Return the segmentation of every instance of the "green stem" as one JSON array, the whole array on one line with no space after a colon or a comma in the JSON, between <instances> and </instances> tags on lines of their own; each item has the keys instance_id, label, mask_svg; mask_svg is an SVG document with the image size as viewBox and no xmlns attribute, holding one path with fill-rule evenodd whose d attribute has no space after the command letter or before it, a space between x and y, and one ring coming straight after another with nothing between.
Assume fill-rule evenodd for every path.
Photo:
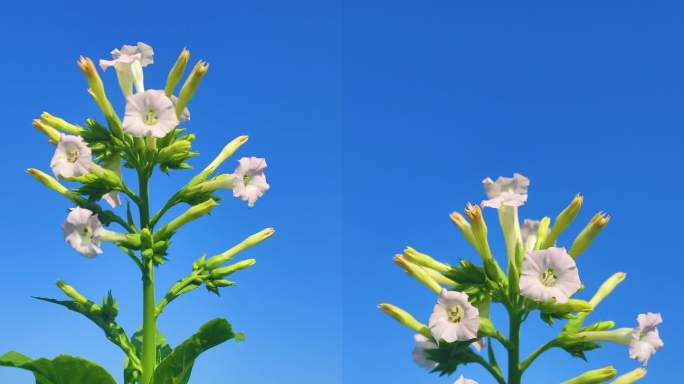
<instances>
[{"instance_id":1,"label":"green stem","mask_svg":"<svg viewBox=\"0 0 684 384\"><path fill-rule=\"evenodd\" d=\"M557 344L557 339L553 339L540 347L530 354L521 364L521 373L525 371L539 356L548 350L556 346Z\"/></svg>"},{"instance_id":2,"label":"green stem","mask_svg":"<svg viewBox=\"0 0 684 384\"><path fill-rule=\"evenodd\" d=\"M152 384L152 378L156 363L156 318L155 314L156 310L155 292L154 285L154 268L153 257L143 257L143 332L142 361L142 384ZM139 207L141 228L147 228L149 225L149 205L148 182L148 175L146 171L139 171L138 176L140 195L140 203Z\"/></svg>"},{"instance_id":3,"label":"green stem","mask_svg":"<svg viewBox=\"0 0 684 384\"><path fill-rule=\"evenodd\" d=\"M521 384L522 371L520 368L520 352L519 348L520 342L520 338L521 318L518 311L509 311L509 342L511 346L508 350L508 384Z\"/></svg>"},{"instance_id":4,"label":"green stem","mask_svg":"<svg viewBox=\"0 0 684 384\"><path fill-rule=\"evenodd\" d=\"M506 382L500 371L487 362L482 356L478 355L478 359L475 362L485 368L495 379L498 384L506 384Z\"/></svg>"}]
</instances>

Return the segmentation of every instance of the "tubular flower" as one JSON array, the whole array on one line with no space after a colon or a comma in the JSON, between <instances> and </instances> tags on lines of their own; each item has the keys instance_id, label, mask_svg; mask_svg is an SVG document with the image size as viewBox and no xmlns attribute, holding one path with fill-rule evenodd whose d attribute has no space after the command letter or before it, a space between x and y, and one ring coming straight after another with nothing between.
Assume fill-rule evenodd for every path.
<instances>
[{"instance_id":1,"label":"tubular flower","mask_svg":"<svg viewBox=\"0 0 684 384\"><path fill-rule=\"evenodd\" d=\"M525 219L522 226L520 230L522 240L522 244L526 252L534 249L536 243L537 237L537 233L541 222L537 220Z\"/></svg>"},{"instance_id":2,"label":"tubular flower","mask_svg":"<svg viewBox=\"0 0 684 384\"><path fill-rule=\"evenodd\" d=\"M479 313L478 309L469 303L467 294L455 291L448 291L443 289L430 317L428 325L435 340L445 340L446 342L465 341L476 339L479 326Z\"/></svg>"},{"instance_id":3,"label":"tubular flower","mask_svg":"<svg viewBox=\"0 0 684 384\"><path fill-rule=\"evenodd\" d=\"M265 159L254 157L244 157L239 160L239 164L234 173L235 177L233 187L233 193L234 197L238 197L247 202L249 207L253 207L256 200L262 196L270 187L264 174L264 170L267 166Z\"/></svg>"},{"instance_id":4,"label":"tubular flower","mask_svg":"<svg viewBox=\"0 0 684 384\"><path fill-rule=\"evenodd\" d=\"M102 196L102 199L106 201L112 208L116 208L121 205L121 199L118 191L111 191Z\"/></svg>"},{"instance_id":5,"label":"tubular flower","mask_svg":"<svg viewBox=\"0 0 684 384\"><path fill-rule=\"evenodd\" d=\"M456 384L477 384L479 383L473 380L464 378L464 376L462 375L453 383Z\"/></svg>"},{"instance_id":6,"label":"tubular flower","mask_svg":"<svg viewBox=\"0 0 684 384\"><path fill-rule=\"evenodd\" d=\"M564 248L551 247L547 249L526 252L522 267L520 282L520 294L538 302L547 302L553 299L558 303L564 303L582 286L575 262L568 254Z\"/></svg>"},{"instance_id":7,"label":"tubular flower","mask_svg":"<svg viewBox=\"0 0 684 384\"><path fill-rule=\"evenodd\" d=\"M158 90L149 90L128 97L126 105L123 123L123 128L125 132L138 137L152 136L158 138L163 137L175 128L179 123L172 100L165 95L164 91Z\"/></svg>"},{"instance_id":8,"label":"tubular flower","mask_svg":"<svg viewBox=\"0 0 684 384\"><path fill-rule=\"evenodd\" d=\"M125 96L130 96L132 92L132 87L134 83L139 92L143 92L143 75L142 68L153 63L153 57L154 53L152 47L144 43L140 42L135 46L125 45L120 49L113 49L111 53L113 60L106 60L102 59L98 62L103 71L112 66L115 68L121 89Z\"/></svg>"},{"instance_id":9,"label":"tubular flower","mask_svg":"<svg viewBox=\"0 0 684 384\"><path fill-rule=\"evenodd\" d=\"M412 353L414 361L420 366L427 369L433 369L438 365L435 361L430 360L426 352L427 350L436 349L437 345L431 340L424 336L420 334L415 334L414 337L415 342L415 346Z\"/></svg>"},{"instance_id":10,"label":"tubular flower","mask_svg":"<svg viewBox=\"0 0 684 384\"><path fill-rule=\"evenodd\" d=\"M665 343L660 339L657 327L663 321L660 313L649 313L644 314L639 314L637 318L638 326L633 329L629 346L629 354L630 358L635 359L646 365L650 357L663 347Z\"/></svg>"},{"instance_id":11,"label":"tubular flower","mask_svg":"<svg viewBox=\"0 0 684 384\"><path fill-rule=\"evenodd\" d=\"M51 167L55 175L61 177L77 177L89 173L92 164L91 151L84 141L82 137L73 135L61 134L51 161Z\"/></svg>"},{"instance_id":12,"label":"tubular flower","mask_svg":"<svg viewBox=\"0 0 684 384\"><path fill-rule=\"evenodd\" d=\"M77 207L70 210L63 227L63 231L66 242L82 255L88 257L94 257L102 252L101 246L101 239L104 229L96 214L89 210L84 208Z\"/></svg>"},{"instance_id":13,"label":"tubular flower","mask_svg":"<svg viewBox=\"0 0 684 384\"><path fill-rule=\"evenodd\" d=\"M483 180L484 189L489 199L482 201L481 205L484 207L497 208L498 210L502 206L506 206L517 207L525 204L527 200L527 191L530 183L528 178L520 174L515 173L512 178L500 177L494 182L490 177Z\"/></svg>"}]
</instances>

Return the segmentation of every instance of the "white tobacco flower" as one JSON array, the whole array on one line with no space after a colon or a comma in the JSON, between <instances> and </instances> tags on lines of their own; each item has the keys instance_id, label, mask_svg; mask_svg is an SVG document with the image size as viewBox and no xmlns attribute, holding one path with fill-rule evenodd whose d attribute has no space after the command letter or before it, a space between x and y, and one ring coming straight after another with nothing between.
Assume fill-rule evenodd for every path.
<instances>
[{"instance_id":1,"label":"white tobacco flower","mask_svg":"<svg viewBox=\"0 0 684 384\"><path fill-rule=\"evenodd\" d=\"M525 204L527 200L527 191L530 183L528 178L520 174L515 173L512 178L504 177L500 177L495 181L488 177L482 181L486 194L489 199L481 202L482 207L489 207L498 209L504 206L517 207Z\"/></svg>"},{"instance_id":2,"label":"white tobacco flower","mask_svg":"<svg viewBox=\"0 0 684 384\"><path fill-rule=\"evenodd\" d=\"M477 384L479 383L473 380L464 378L464 376L462 375L453 383L456 384Z\"/></svg>"},{"instance_id":3,"label":"white tobacco flower","mask_svg":"<svg viewBox=\"0 0 684 384\"><path fill-rule=\"evenodd\" d=\"M116 208L121 205L121 200L118 191L111 191L102 196L102 199L106 201L112 208Z\"/></svg>"},{"instance_id":4,"label":"white tobacco flower","mask_svg":"<svg viewBox=\"0 0 684 384\"><path fill-rule=\"evenodd\" d=\"M465 341L476 339L479 326L479 313L478 309L469 303L467 294L443 289L437 303L434 307L428 323L431 332L436 341L445 340L446 342Z\"/></svg>"},{"instance_id":5,"label":"white tobacco flower","mask_svg":"<svg viewBox=\"0 0 684 384\"><path fill-rule=\"evenodd\" d=\"M170 98L165 95L164 91L158 90L149 90L128 97L126 105L123 123L123 128L125 132L138 137L152 136L158 138L163 137L175 128L179 122L176 116L174 105Z\"/></svg>"},{"instance_id":6,"label":"white tobacco flower","mask_svg":"<svg viewBox=\"0 0 684 384\"><path fill-rule=\"evenodd\" d=\"M63 231L66 242L82 255L89 257L94 257L102 252L101 245L101 237L104 231L105 231L96 214L89 210L84 208L77 207L70 210L63 227Z\"/></svg>"},{"instance_id":7,"label":"white tobacco flower","mask_svg":"<svg viewBox=\"0 0 684 384\"><path fill-rule=\"evenodd\" d=\"M520 230L522 241L523 246L525 251L533 250L536 243L537 237L537 233L541 222L537 220L525 219L522 226Z\"/></svg>"},{"instance_id":8,"label":"white tobacco flower","mask_svg":"<svg viewBox=\"0 0 684 384\"><path fill-rule=\"evenodd\" d=\"M143 75L142 68L152 63L154 53L152 47L144 43L140 42L135 46L125 45L120 49L113 49L111 53L113 60L106 60L102 59L98 62L103 71L110 67L114 66L116 71L120 86L125 96L130 96L132 92L132 85L135 84L139 92L143 92Z\"/></svg>"},{"instance_id":9,"label":"white tobacco flower","mask_svg":"<svg viewBox=\"0 0 684 384\"><path fill-rule=\"evenodd\" d=\"M179 119L179 123L184 123L190 120L190 114L189 110L186 106L178 118ZM171 95L170 98L173 104L175 110L178 101L178 97L174 95Z\"/></svg>"},{"instance_id":10,"label":"white tobacco flower","mask_svg":"<svg viewBox=\"0 0 684 384\"><path fill-rule=\"evenodd\" d=\"M433 369L438 365L435 361L430 360L426 352L426 350L436 349L438 346L431 340L424 336L419 334L414 335L415 345L412 354L414 361L420 366L427 369Z\"/></svg>"},{"instance_id":11,"label":"white tobacco flower","mask_svg":"<svg viewBox=\"0 0 684 384\"><path fill-rule=\"evenodd\" d=\"M51 161L51 167L55 175L61 177L77 177L89 173L92 165L91 150L80 136L61 134L59 142L57 144L56 149Z\"/></svg>"},{"instance_id":12,"label":"white tobacco flower","mask_svg":"<svg viewBox=\"0 0 684 384\"><path fill-rule=\"evenodd\" d=\"M534 251L527 251L523 262L520 280L520 289L521 295L539 302L547 302L553 299L558 303L564 303L582 286L574 259L570 256L564 248L551 247L547 249Z\"/></svg>"},{"instance_id":13,"label":"white tobacco flower","mask_svg":"<svg viewBox=\"0 0 684 384\"><path fill-rule=\"evenodd\" d=\"M234 173L235 177L233 187L233 193L234 197L238 197L247 202L249 207L253 207L256 200L262 196L270 187L264 174L264 170L267 166L265 159L254 157L244 157L239 160L239 164Z\"/></svg>"},{"instance_id":14,"label":"white tobacco flower","mask_svg":"<svg viewBox=\"0 0 684 384\"><path fill-rule=\"evenodd\" d=\"M633 329L629 346L629 354L630 358L635 359L646 365L650 357L663 347L664 343L660 338L657 326L661 324L663 320L660 313L649 313L643 314L639 314L637 318L638 326Z\"/></svg>"}]
</instances>

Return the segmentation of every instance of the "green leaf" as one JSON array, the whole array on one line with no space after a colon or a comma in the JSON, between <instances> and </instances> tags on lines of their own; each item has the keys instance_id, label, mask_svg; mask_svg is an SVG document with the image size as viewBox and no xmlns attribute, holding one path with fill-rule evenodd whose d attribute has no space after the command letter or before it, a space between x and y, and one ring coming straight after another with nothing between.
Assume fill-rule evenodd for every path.
<instances>
[{"instance_id":1,"label":"green leaf","mask_svg":"<svg viewBox=\"0 0 684 384\"><path fill-rule=\"evenodd\" d=\"M433 349L427 349L426 352L430 360L434 361L438 364L436 368L434 368L432 372L439 372L440 376L453 374L459 366L478 361L478 355L470 347L471 341L458 341L453 343L441 342L437 348Z\"/></svg>"},{"instance_id":2,"label":"green leaf","mask_svg":"<svg viewBox=\"0 0 684 384\"><path fill-rule=\"evenodd\" d=\"M89 361L82 358L65 355L60 355L53 359L42 358L35 360L16 352L8 352L0 357L0 365L28 370L33 373L37 384L116 384L114 378L103 368Z\"/></svg>"},{"instance_id":3,"label":"green leaf","mask_svg":"<svg viewBox=\"0 0 684 384\"><path fill-rule=\"evenodd\" d=\"M172 349L164 335L158 328L155 335L156 351L156 355L157 357L156 366L171 353ZM142 348L143 332L141 328L133 334L131 341L135 348L138 356L142 359Z\"/></svg>"},{"instance_id":4,"label":"green leaf","mask_svg":"<svg viewBox=\"0 0 684 384\"><path fill-rule=\"evenodd\" d=\"M195 361L200 354L209 349L226 341L235 337L230 324L224 319L217 318L209 321L202 326L198 332L187 339L173 350L157 367L154 373L153 380L154 384L187 384Z\"/></svg>"},{"instance_id":5,"label":"green leaf","mask_svg":"<svg viewBox=\"0 0 684 384\"><path fill-rule=\"evenodd\" d=\"M467 260L461 260L458 266L453 267L450 271L444 273L445 276L456 282L452 289L467 294L471 303L476 304L482 303L490 299L491 295L491 291L487 283L486 275L483 268L475 265Z\"/></svg>"}]
</instances>

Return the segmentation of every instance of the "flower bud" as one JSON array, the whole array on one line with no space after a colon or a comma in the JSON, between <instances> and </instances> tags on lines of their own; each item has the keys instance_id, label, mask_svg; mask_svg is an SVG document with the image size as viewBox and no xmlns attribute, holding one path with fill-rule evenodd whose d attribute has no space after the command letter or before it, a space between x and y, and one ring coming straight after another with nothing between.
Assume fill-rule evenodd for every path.
<instances>
[{"instance_id":1,"label":"flower bud","mask_svg":"<svg viewBox=\"0 0 684 384\"><path fill-rule=\"evenodd\" d=\"M602 331L609 330L615 327L615 322L613 321L601 321L597 322L582 328L582 332L595 331Z\"/></svg>"},{"instance_id":2,"label":"flower bud","mask_svg":"<svg viewBox=\"0 0 684 384\"><path fill-rule=\"evenodd\" d=\"M612 384L631 384L637 381L642 378L646 375L646 370L643 368L638 368L620 376L613 381Z\"/></svg>"},{"instance_id":3,"label":"flower bud","mask_svg":"<svg viewBox=\"0 0 684 384\"><path fill-rule=\"evenodd\" d=\"M384 303L378 305L378 308L382 310L385 313L389 315L402 324L415 331L432 340L433 338L428 327L415 319L416 318L406 311L398 307L391 304Z\"/></svg>"},{"instance_id":4,"label":"flower bud","mask_svg":"<svg viewBox=\"0 0 684 384\"><path fill-rule=\"evenodd\" d=\"M188 62L189 61L190 53L188 49L184 48L181 52L176 62L169 72L165 88L165 94L170 97L183 75Z\"/></svg>"},{"instance_id":5,"label":"flower bud","mask_svg":"<svg viewBox=\"0 0 684 384\"><path fill-rule=\"evenodd\" d=\"M583 203L583 197L581 194L577 194L566 208L556 217L556 221L542 244L541 249L544 249L553 246L561 233L570 225L577 215Z\"/></svg>"},{"instance_id":6,"label":"flower bud","mask_svg":"<svg viewBox=\"0 0 684 384\"><path fill-rule=\"evenodd\" d=\"M95 175L109 186L109 187L114 188L122 186L122 181L119 175L114 171L102 167L96 163L93 162L90 167L91 173Z\"/></svg>"},{"instance_id":7,"label":"flower bud","mask_svg":"<svg viewBox=\"0 0 684 384\"><path fill-rule=\"evenodd\" d=\"M214 286L219 287L226 287L235 285L235 282L223 279L219 279L221 280L213 280L212 282Z\"/></svg>"},{"instance_id":8,"label":"flower bud","mask_svg":"<svg viewBox=\"0 0 684 384\"><path fill-rule=\"evenodd\" d=\"M63 292L77 303L82 304L88 304L89 300L82 295L74 288L63 281L59 280L56 284Z\"/></svg>"},{"instance_id":9,"label":"flower bud","mask_svg":"<svg viewBox=\"0 0 684 384\"><path fill-rule=\"evenodd\" d=\"M563 382L562 384L596 384L604 382L612 378L617 374L617 370L613 366L604 367L604 368L588 371L572 379Z\"/></svg>"},{"instance_id":10,"label":"flower bud","mask_svg":"<svg viewBox=\"0 0 684 384\"><path fill-rule=\"evenodd\" d=\"M161 228L155 233L154 238L158 240L165 240L178 230L182 226L207 214L217 205L216 201L212 199L208 199L202 203L192 206L182 214Z\"/></svg>"},{"instance_id":11,"label":"flower bud","mask_svg":"<svg viewBox=\"0 0 684 384\"><path fill-rule=\"evenodd\" d=\"M26 170L28 174L49 188L70 199L73 200L79 196L72 192L60 183L56 179L41 171L34 168L30 168Z\"/></svg>"},{"instance_id":12,"label":"flower bud","mask_svg":"<svg viewBox=\"0 0 684 384\"><path fill-rule=\"evenodd\" d=\"M610 216L605 214L604 212L600 212L595 215L577 237L571 247L569 253L573 258L577 258L580 254L584 252L610 220Z\"/></svg>"},{"instance_id":13,"label":"flower bud","mask_svg":"<svg viewBox=\"0 0 684 384\"><path fill-rule=\"evenodd\" d=\"M471 225L459 212L453 212L450 214L450 218L460 231L465 239L477 250L479 245L476 241L472 231Z\"/></svg>"},{"instance_id":14,"label":"flower bud","mask_svg":"<svg viewBox=\"0 0 684 384\"><path fill-rule=\"evenodd\" d=\"M438 295L439 295L443 288L432 278L429 275L424 269L417 265L409 261L401 255L397 255L394 259L394 262L407 272L407 273L426 286Z\"/></svg>"},{"instance_id":15,"label":"flower bud","mask_svg":"<svg viewBox=\"0 0 684 384\"><path fill-rule=\"evenodd\" d=\"M249 267L257 263L255 259L247 259L227 266L214 269L211 272L211 276L215 278L222 278L233 273L238 271Z\"/></svg>"},{"instance_id":16,"label":"flower bud","mask_svg":"<svg viewBox=\"0 0 684 384\"><path fill-rule=\"evenodd\" d=\"M81 56L78 62L79 67L85 75L88 83L90 93L99 107L102 111L110 124L113 134L118 137L123 137L123 129L121 125L121 122L112 105L107 98L103 84L94 64L91 59Z\"/></svg>"},{"instance_id":17,"label":"flower bud","mask_svg":"<svg viewBox=\"0 0 684 384\"><path fill-rule=\"evenodd\" d=\"M83 128L78 126L70 123L62 119L52 115L46 112L43 112L40 117L40 121L44 124L60 131L63 131L72 134L77 135L81 135L87 131Z\"/></svg>"},{"instance_id":18,"label":"flower bud","mask_svg":"<svg viewBox=\"0 0 684 384\"><path fill-rule=\"evenodd\" d=\"M452 286L452 287L456 285L457 283L453 280L445 276L441 273L433 269L424 267L423 269L427 272L427 274L439 284L443 285Z\"/></svg>"},{"instance_id":19,"label":"flower bud","mask_svg":"<svg viewBox=\"0 0 684 384\"><path fill-rule=\"evenodd\" d=\"M613 275L604 282L599 288L596 293L589 302L595 307L614 290L620 282L621 283L626 278L626 274L622 272L618 272Z\"/></svg>"},{"instance_id":20,"label":"flower bud","mask_svg":"<svg viewBox=\"0 0 684 384\"><path fill-rule=\"evenodd\" d=\"M574 335L584 341L606 341L616 343L616 344L627 345L629 344L632 338L633 328L620 328L615 330L603 331L595 331L579 332Z\"/></svg>"},{"instance_id":21,"label":"flower bud","mask_svg":"<svg viewBox=\"0 0 684 384\"><path fill-rule=\"evenodd\" d=\"M160 150L158 154L158 162L163 163L168 162L174 160L174 157L178 155L186 156L188 151L191 147L191 142L186 140L177 140L172 144Z\"/></svg>"},{"instance_id":22,"label":"flower bud","mask_svg":"<svg viewBox=\"0 0 684 384\"><path fill-rule=\"evenodd\" d=\"M484 267L487 277L491 280L499 282L505 281L505 275L493 256L488 241L488 233L487 226L484 220L480 206L467 203L465 214L469 217L474 238L477 244L476 248L483 260Z\"/></svg>"},{"instance_id":23,"label":"flower bud","mask_svg":"<svg viewBox=\"0 0 684 384\"><path fill-rule=\"evenodd\" d=\"M213 269L225 262L233 258L238 253L248 248L255 246L273 235L276 231L272 228L267 228L250 236L238 244L224 252L218 255L212 257L206 260L205 265L206 269Z\"/></svg>"},{"instance_id":24,"label":"flower bud","mask_svg":"<svg viewBox=\"0 0 684 384\"><path fill-rule=\"evenodd\" d=\"M204 170L194 177L189 183L189 185L193 185L204 181L229 157L241 146L248 140L248 136L244 135L238 137L234 139L225 146L219 154L210 164L206 166Z\"/></svg>"},{"instance_id":25,"label":"flower bud","mask_svg":"<svg viewBox=\"0 0 684 384\"><path fill-rule=\"evenodd\" d=\"M540 220L539 227L537 232L536 241L534 248L536 250L540 250L544 241L548 235L550 224L551 219L549 217L545 217Z\"/></svg>"},{"instance_id":26,"label":"flower bud","mask_svg":"<svg viewBox=\"0 0 684 384\"><path fill-rule=\"evenodd\" d=\"M414 249L410 247L406 247L404 251L404 255L412 262L421 266L429 268L439 272L447 272L453 268L447 264L441 262L436 260L430 256L426 254L419 252Z\"/></svg>"},{"instance_id":27,"label":"flower bud","mask_svg":"<svg viewBox=\"0 0 684 384\"><path fill-rule=\"evenodd\" d=\"M193 97L202 79L208 70L209 66L206 62L200 60L196 64L192 71L181 88L176 106L176 110L177 116L180 116L192 97Z\"/></svg>"},{"instance_id":28,"label":"flower bud","mask_svg":"<svg viewBox=\"0 0 684 384\"><path fill-rule=\"evenodd\" d=\"M496 330L493 324L489 318L480 316L479 321L479 328L478 333L483 336L493 336L496 334Z\"/></svg>"},{"instance_id":29,"label":"flower bud","mask_svg":"<svg viewBox=\"0 0 684 384\"><path fill-rule=\"evenodd\" d=\"M573 299L569 299L566 303L560 303L552 302L542 303L540 306L543 312L552 313L559 313L582 312L587 312L592 310L593 306L589 302L582 300Z\"/></svg>"},{"instance_id":30,"label":"flower bud","mask_svg":"<svg viewBox=\"0 0 684 384\"><path fill-rule=\"evenodd\" d=\"M52 144L56 144L59 142L60 134L57 130L43 123L39 119L34 119L32 125L38 130L47 136L49 140Z\"/></svg>"}]
</instances>

